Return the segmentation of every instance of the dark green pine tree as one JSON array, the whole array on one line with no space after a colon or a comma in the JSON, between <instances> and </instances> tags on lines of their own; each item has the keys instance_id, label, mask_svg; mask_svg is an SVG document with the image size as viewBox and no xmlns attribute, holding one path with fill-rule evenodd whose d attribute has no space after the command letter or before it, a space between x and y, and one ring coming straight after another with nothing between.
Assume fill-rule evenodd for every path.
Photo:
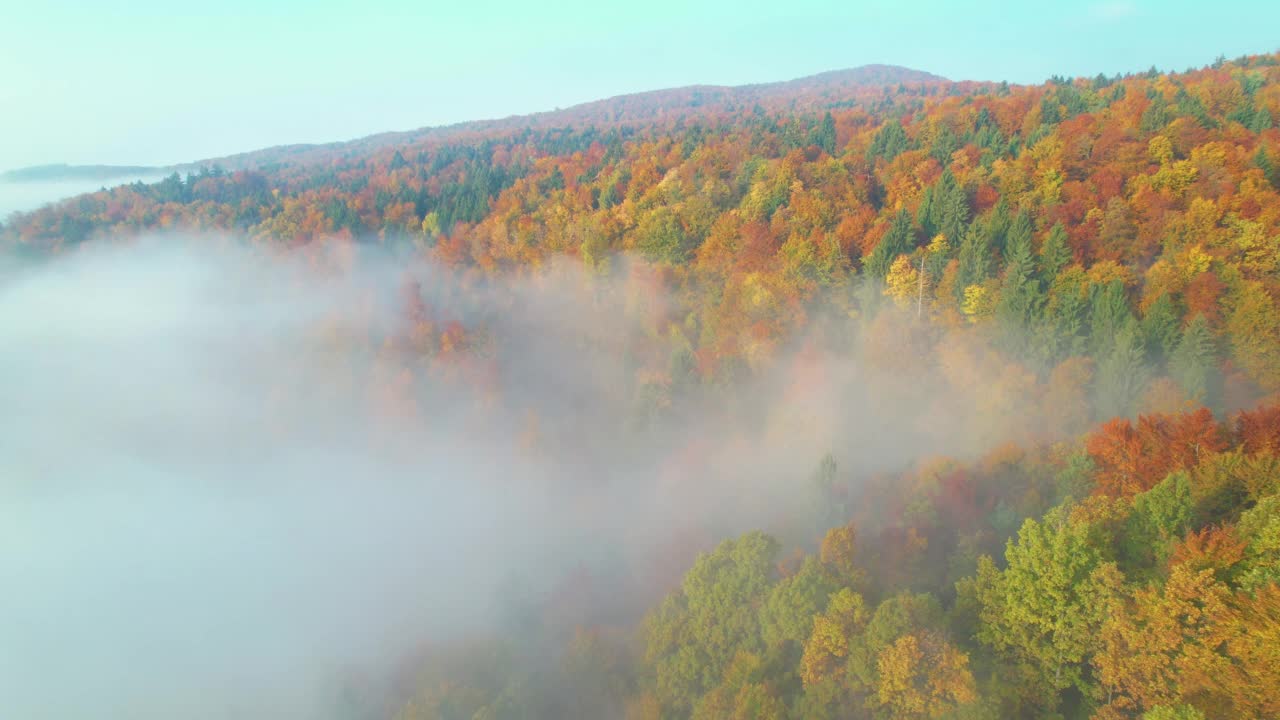
<instances>
[{"instance_id":1,"label":"dark green pine tree","mask_svg":"<svg viewBox=\"0 0 1280 720\"><path fill-rule=\"evenodd\" d=\"M1082 294L1073 288L1056 295L1054 306L1047 318L1053 329L1050 339L1052 347L1049 357L1054 360L1060 360L1085 354L1087 347L1087 339L1085 330L1088 302Z\"/></svg>"},{"instance_id":2,"label":"dark green pine tree","mask_svg":"<svg viewBox=\"0 0 1280 720\"><path fill-rule=\"evenodd\" d=\"M1254 133L1261 133L1273 126L1273 121L1270 113L1267 108L1257 108L1248 127L1249 130Z\"/></svg>"},{"instance_id":3,"label":"dark green pine tree","mask_svg":"<svg viewBox=\"0 0 1280 720\"><path fill-rule=\"evenodd\" d=\"M1103 420L1131 414L1150 377L1150 371L1145 359L1145 351L1138 336L1139 332L1135 322L1130 316L1130 321L1123 326L1114 337L1109 350L1098 362L1098 372L1095 387L1095 409L1098 419Z\"/></svg>"},{"instance_id":4,"label":"dark green pine tree","mask_svg":"<svg viewBox=\"0 0 1280 720\"><path fill-rule=\"evenodd\" d=\"M987 223L988 240L992 248L1003 256L1008 232L1013 219L1006 201L1002 198L986 217Z\"/></svg>"},{"instance_id":5,"label":"dark green pine tree","mask_svg":"<svg viewBox=\"0 0 1280 720\"><path fill-rule=\"evenodd\" d=\"M1169 358L1179 341L1180 316L1170 295L1166 293L1160 296L1148 309L1142 320L1141 327L1149 359L1153 362L1160 362Z\"/></svg>"},{"instance_id":6,"label":"dark green pine tree","mask_svg":"<svg viewBox=\"0 0 1280 720\"><path fill-rule=\"evenodd\" d=\"M826 112L819 126L815 129L813 137L813 144L820 148L829 155L835 156L836 152L837 137L835 123L832 113Z\"/></svg>"},{"instance_id":7,"label":"dark green pine tree","mask_svg":"<svg viewBox=\"0 0 1280 720\"><path fill-rule=\"evenodd\" d=\"M1093 287L1091 295L1089 315L1090 327L1090 348L1096 359L1100 362L1109 355L1120 332L1135 322L1126 297L1123 282L1116 280L1106 285Z\"/></svg>"},{"instance_id":8,"label":"dark green pine tree","mask_svg":"<svg viewBox=\"0 0 1280 720\"><path fill-rule=\"evenodd\" d=\"M1001 290L996 311L1006 349L1020 356L1024 356L1028 339L1027 328L1033 316L1039 315L1044 297L1039 281L1034 274L1035 266L1032 245L1032 228L1030 218L1024 213L1019 213L1011 224L1005 248L1005 268Z\"/></svg>"},{"instance_id":9,"label":"dark green pine tree","mask_svg":"<svg viewBox=\"0 0 1280 720\"><path fill-rule=\"evenodd\" d=\"M954 177L949 170L944 172L943 176L947 180L941 192L935 196L935 203L941 203L941 212L938 230L953 244L959 242L970 219L969 200L965 189L956 182ZM930 234L925 239L930 241L934 235Z\"/></svg>"},{"instance_id":10,"label":"dark green pine tree","mask_svg":"<svg viewBox=\"0 0 1280 720\"><path fill-rule=\"evenodd\" d=\"M955 286L957 301L963 301L964 288L984 282L990 275L992 258L990 237L987 223L975 220L964 234L959 251L957 281Z\"/></svg>"},{"instance_id":11,"label":"dark green pine tree","mask_svg":"<svg viewBox=\"0 0 1280 720\"><path fill-rule=\"evenodd\" d=\"M1052 227L1041 248L1040 257L1040 269L1043 279L1048 283L1052 283L1060 271L1072 261L1073 256L1065 229L1061 223L1057 223Z\"/></svg>"},{"instance_id":12,"label":"dark green pine tree","mask_svg":"<svg viewBox=\"0 0 1280 720\"><path fill-rule=\"evenodd\" d=\"M939 182L926 188L923 192L921 202L917 210L916 221L926 239L930 239L936 235L939 230L941 211L941 203L935 199L935 190L941 183L941 179Z\"/></svg>"},{"instance_id":13,"label":"dark green pine tree","mask_svg":"<svg viewBox=\"0 0 1280 720\"><path fill-rule=\"evenodd\" d=\"M1169 375L1193 401L1211 406L1216 401L1215 382L1217 359L1217 342L1204 315L1197 315L1187 326L1171 354L1168 365Z\"/></svg>"},{"instance_id":14,"label":"dark green pine tree","mask_svg":"<svg viewBox=\"0 0 1280 720\"><path fill-rule=\"evenodd\" d=\"M873 139L868 151L868 161L873 163L878 156L886 161L890 161L903 152L909 149L909 141L900 121L896 119L889 119L882 126Z\"/></svg>"},{"instance_id":15,"label":"dark green pine tree","mask_svg":"<svg viewBox=\"0 0 1280 720\"><path fill-rule=\"evenodd\" d=\"M1275 187L1280 188L1280 171L1267 153L1265 147L1260 147L1254 157L1254 162L1257 167L1262 170L1264 177Z\"/></svg>"},{"instance_id":16,"label":"dark green pine tree","mask_svg":"<svg viewBox=\"0 0 1280 720\"><path fill-rule=\"evenodd\" d=\"M867 258L864 266L868 275L878 280L883 280L897 256L911 251L914 245L911 219L906 210L902 210L895 217L889 230Z\"/></svg>"}]
</instances>

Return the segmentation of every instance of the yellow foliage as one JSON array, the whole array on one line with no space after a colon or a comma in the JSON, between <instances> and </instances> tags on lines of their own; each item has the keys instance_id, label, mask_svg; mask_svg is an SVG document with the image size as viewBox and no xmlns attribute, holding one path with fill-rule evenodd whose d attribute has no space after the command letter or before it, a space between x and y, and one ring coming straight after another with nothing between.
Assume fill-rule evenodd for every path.
<instances>
[{"instance_id":1,"label":"yellow foliage","mask_svg":"<svg viewBox=\"0 0 1280 720\"><path fill-rule=\"evenodd\" d=\"M1161 168L1152 178L1152 186L1159 190L1167 190L1176 196L1183 193L1198 179L1198 169L1192 162L1184 160L1174 162Z\"/></svg>"},{"instance_id":2,"label":"yellow foliage","mask_svg":"<svg viewBox=\"0 0 1280 720\"><path fill-rule=\"evenodd\" d=\"M879 705L888 709L893 718L939 718L949 714L959 706L976 700L975 682L968 666L968 656L940 637L928 633L904 635L880 652L877 663L879 679L876 696Z\"/></svg>"},{"instance_id":3,"label":"yellow foliage","mask_svg":"<svg viewBox=\"0 0 1280 720\"><path fill-rule=\"evenodd\" d=\"M1133 285L1135 279L1131 269L1110 260L1096 262L1087 272L1086 276L1089 283L1095 285L1105 285L1117 280L1121 281L1126 287Z\"/></svg>"},{"instance_id":4,"label":"yellow foliage","mask_svg":"<svg viewBox=\"0 0 1280 720\"><path fill-rule=\"evenodd\" d=\"M976 322L992 314L994 310L995 300L994 294L982 285L970 285L964 289L964 298L961 309L971 322Z\"/></svg>"},{"instance_id":5,"label":"yellow foliage","mask_svg":"<svg viewBox=\"0 0 1280 720\"><path fill-rule=\"evenodd\" d=\"M915 304L920 293L920 274L907 255L900 255L894 260L886 277L885 295L892 298L897 306L904 309L911 307Z\"/></svg>"},{"instance_id":6,"label":"yellow foliage","mask_svg":"<svg viewBox=\"0 0 1280 720\"><path fill-rule=\"evenodd\" d=\"M1148 144L1148 156L1153 160L1163 166L1172 161L1174 152L1172 144L1169 138L1163 135L1157 135L1150 140Z\"/></svg>"}]
</instances>

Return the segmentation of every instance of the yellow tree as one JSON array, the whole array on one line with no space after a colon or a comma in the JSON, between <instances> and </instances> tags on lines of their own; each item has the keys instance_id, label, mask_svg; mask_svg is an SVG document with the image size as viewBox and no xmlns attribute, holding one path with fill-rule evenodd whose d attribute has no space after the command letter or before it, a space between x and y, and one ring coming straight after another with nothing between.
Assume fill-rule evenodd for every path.
<instances>
[{"instance_id":1,"label":"yellow tree","mask_svg":"<svg viewBox=\"0 0 1280 720\"><path fill-rule=\"evenodd\" d=\"M977 699L974 679L968 667L969 657L936 632L922 632L902 636L879 653L877 664L879 682L873 704L889 712L889 717L896 719L939 718Z\"/></svg>"}]
</instances>

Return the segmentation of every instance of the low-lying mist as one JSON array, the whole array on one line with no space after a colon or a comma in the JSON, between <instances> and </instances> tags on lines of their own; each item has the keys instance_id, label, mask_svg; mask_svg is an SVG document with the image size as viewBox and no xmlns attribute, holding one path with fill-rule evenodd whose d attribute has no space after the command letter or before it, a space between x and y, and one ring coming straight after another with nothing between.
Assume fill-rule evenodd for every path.
<instances>
[{"instance_id":1,"label":"low-lying mist","mask_svg":"<svg viewBox=\"0 0 1280 720\"><path fill-rule=\"evenodd\" d=\"M672 538L696 536L709 541L756 527L780 527L805 510L808 476L828 450L854 473L892 469L924 454L973 451L1028 421L1016 392L1001 415L955 394L910 357L868 358L855 338L869 318L827 320L854 340L816 332L778 351L770 367L725 388L688 391L659 421L638 420L637 378L653 363L644 346L661 341L667 299L623 263L608 277L566 262L495 282L360 245L282 253L233 239L165 236L127 244L101 243L50 260L0 262L0 639L0 716L17 718L331 718L350 710L341 697L352 676L369 679L371 697L395 700L390 678L419 650L522 623L521 609L584 568L603 588L569 611L576 623L635 616L676 579L654 568L686 566L688 556L670 556ZM453 322L469 337L466 349L417 356L414 334L447 335Z\"/></svg>"}]
</instances>

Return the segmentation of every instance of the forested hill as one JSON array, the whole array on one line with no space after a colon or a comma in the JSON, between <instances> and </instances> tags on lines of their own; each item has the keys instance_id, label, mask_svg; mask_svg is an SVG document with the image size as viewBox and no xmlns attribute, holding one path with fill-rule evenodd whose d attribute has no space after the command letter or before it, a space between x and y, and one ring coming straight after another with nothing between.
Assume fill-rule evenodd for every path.
<instances>
[{"instance_id":1,"label":"forested hill","mask_svg":"<svg viewBox=\"0 0 1280 720\"><path fill-rule=\"evenodd\" d=\"M37 258L155 233L285 255L322 279L351 271L364 256L393 257L406 274L392 302L400 322L375 322L374 300L323 307L347 322L319 322L315 344L342 357L353 391L406 429L473 415L440 399L439 387L474 389L476 427L524 428L503 457L550 457L592 468L584 486L642 485L675 502L652 523L662 542L628 557L559 577L490 636L428 647L394 691L367 704L404 720L466 718L1146 718L1153 720L1280 717L1280 161L1280 55L1256 55L1181 73L1057 79L1037 86L953 82L885 68L744 89L690 88L608 100L544 115L272 151L158 183L114 188L11 219L2 240ZM762 447L804 453L827 444L798 470L753 462ZM745 508L753 498L767 511L722 523L684 508ZM570 503L562 522L588 515L601 530L621 519ZM302 375L272 405L312 392ZM623 473L618 447L652 463ZM717 542L746 521L768 529ZM776 496L748 479L776 472Z\"/></svg>"},{"instance_id":2,"label":"forested hill","mask_svg":"<svg viewBox=\"0 0 1280 720\"><path fill-rule=\"evenodd\" d=\"M1226 396L1172 367L1187 393L1234 405L1253 393L1280 389L1280 324L1275 311L1280 175L1280 73L1276 56L1256 56L1184 73L1058 80L1034 87L946 83L908 70L869 69L736 90L688 89L603 101L563 112L326 146L277 149L253 162L259 169L229 173L217 170L87 195L12 220L4 236L32 248L69 246L95 236L168 229L226 230L297 246L327 236L419 244L438 262L493 273L567 254L597 268L618 252L642 257L662 269L668 287L682 287L695 328L684 331L704 380L742 362L757 365L771 342L800 328L808 316L798 310L860 275L886 283L888 296L903 302L920 288L922 310L953 325L991 317L1023 339L1009 351L1039 374L1086 350L1101 363L1112 351L1162 364L1174 355L1184 326L1197 335L1197 363L1226 364ZM1133 407L1142 387L1125 382L1113 394L1116 409ZM743 297L768 298L745 307Z\"/></svg>"},{"instance_id":3,"label":"forested hill","mask_svg":"<svg viewBox=\"0 0 1280 720\"><path fill-rule=\"evenodd\" d=\"M867 65L860 67L822 73L789 81L738 86L701 85L629 94L540 113L496 119L473 121L401 132L389 132L345 142L286 145L210 159L191 164L233 170L271 168L280 164L330 161L335 153L369 153L381 148L430 143L466 142L504 131L538 129L558 129L568 125L590 125L600 127L644 123L673 114L721 112L734 112L762 103L776 109L795 109L865 94L868 88L947 82L944 78L925 72L890 65Z\"/></svg>"}]
</instances>

